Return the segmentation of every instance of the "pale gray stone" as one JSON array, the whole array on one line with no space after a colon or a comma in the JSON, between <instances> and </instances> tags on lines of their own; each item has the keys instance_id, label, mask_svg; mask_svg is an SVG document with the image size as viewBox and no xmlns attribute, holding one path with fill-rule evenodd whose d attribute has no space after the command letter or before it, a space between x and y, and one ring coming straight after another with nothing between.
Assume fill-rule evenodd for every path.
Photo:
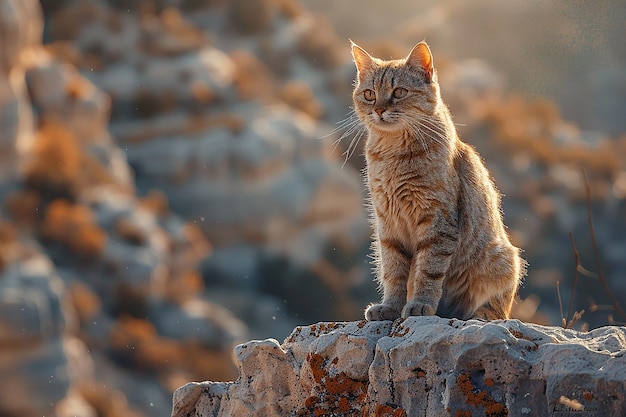
<instances>
[{"instance_id":1,"label":"pale gray stone","mask_svg":"<svg viewBox=\"0 0 626 417\"><path fill-rule=\"evenodd\" d=\"M174 395L173 417L190 416L311 416L315 415L416 416L509 416L546 415L559 410L572 411L562 403L561 396L578 401L589 415L621 417L626 414L626 359L626 328L617 326L603 327L587 333L524 323L517 320L486 322L474 320L465 321L431 317L409 317L404 321L321 323L296 328L282 344L273 340L255 341L240 345L234 350L241 377L233 383L204 382L180 388Z\"/></svg>"}]
</instances>

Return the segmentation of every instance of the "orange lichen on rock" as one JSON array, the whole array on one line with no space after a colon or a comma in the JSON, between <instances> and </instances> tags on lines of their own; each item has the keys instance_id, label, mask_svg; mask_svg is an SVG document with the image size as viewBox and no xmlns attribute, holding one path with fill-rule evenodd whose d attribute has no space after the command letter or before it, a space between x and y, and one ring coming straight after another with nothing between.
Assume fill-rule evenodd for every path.
<instances>
[{"instance_id":1,"label":"orange lichen on rock","mask_svg":"<svg viewBox=\"0 0 626 417\"><path fill-rule=\"evenodd\" d=\"M66 93L69 98L76 100L86 97L90 90L94 89L93 85L84 78L76 74L67 82L66 89Z\"/></svg>"},{"instance_id":2,"label":"orange lichen on rock","mask_svg":"<svg viewBox=\"0 0 626 417\"><path fill-rule=\"evenodd\" d=\"M147 320L123 316L115 324L110 333L111 349L114 358L125 365L144 372L160 372L169 367L184 367L187 362L187 359L181 344L174 340L159 336L153 323Z\"/></svg>"},{"instance_id":3,"label":"orange lichen on rock","mask_svg":"<svg viewBox=\"0 0 626 417\"><path fill-rule=\"evenodd\" d=\"M39 232L42 238L47 241L60 244L68 249L73 253L83 258L91 259L102 253L107 239L106 233L96 224L91 211L87 206L75 205L65 200L58 199L52 202L46 209L43 222L40 228Z\"/></svg>"},{"instance_id":4,"label":"orange lichen on rock","mask_svg":"<svg viewBox=\"0 0 626 417\"><path fill-rule=\"evenodd\" d=\"M341 325L339 324L334 322L331 322L327 323L320 323L309 326L309 334L312 336L316 336L316 337L322 334L325 334L332 331L336 329Z\"/></svg>"},{"instance_id":5,"label":"orange lichen on rock","mask_svg":"<svg viewBox=\"0 0 626 417\"><path fill-rule=\"evenodd\" d=\"M320 119L323 113L323 108L311 90L308 84L300 81L293 81L286 84L279 93L281 99L290 106L306 114L314 119Z\"/></svg>"},{"instance_id":6,"label":"orange lichen on rock","mask_svg":"<svg viewBox=\"0 0 626 417\"><path fill-rule=\"evenodd\" d=\"M319 391L319 396L309 397L305 402L306 410L314 415L337 415L354 416L361 415L362 410L354 408L363 406L367 393L368 382L355 380L342 371L332 375L327 368L328 364L336 364L337 360L329 360L316 353L312 353L307 356L307 361L310 367L313 378L316 384L316 390Z\"/></svg>"},{"instance_id":7,"label":"orange lichen on rock","mask_svg":"<svg viewBox=\"0 0 626 417\"><path fill-rule=\"evenodd\" d=\"M465 402L475 408L482 407L485 411L485 415L488 417L505 417L509 415L508 410L505 405L496 401L487 391L478 389L471 380L469 372L462 372L457 378L457 385L465 398Z\"/></svg>"},{"instance_id":8,"label":"orange lichen on rock","mask_svg":"<svg viewBox=\"0 0 626 417\"><path fill-rule=\"evenodd\" d=\"M159 190L150 190L145 197L141 198L139 201L141 207L151 212L156 216L163 216L169 213L169 204L167 196L163 191Z\"/></svg>"},{"instance_id":9,"label":"orange lichen on rock","mask_svg":"<svg viewBox=\"0 0 626 417\"><path fill-rule=\"evenodd\" d=\"M44 121L37 134L37 139L33 150L31 159L25 169L24 182L28 188L39 192L45 197L53 198L58 197L74 199L80 191L86 187L101 184L110 184L114 181L109 171L93 156L85 151L76 136L66 127L56 122L50 121Z\"/></svg>"},{"instance_id":10,"label":"orange lichen on rock","mask_svg":"<svg viewBox=\"0 0 626 417\"><path fill-rule=\"evenodd\" d=\"M128 417L142 417L143 414L133 408L124 392L121 391L104 383L93 381L85 381L78 384L77 389L80 394L85 400L95 411L97 416L102 417L113 417L122 415Z\"/></svg>"},{"instance_id":11,"label":"orange lichen on rock","mask_svg":"<svg viewBox=\"0 0 626 417\"><path fill-rule=\"evenodd\" d=\"M41 202L40 196L37 192L24 190L10 192L5 199L5 205L8 213L14 224L24 228L32 228L38 221L40 216L39 209Z\"/></svg>"},{"instance_id":12,"label":"orange lichen on rock","mask_svg":"<svg viewBox=\"0 0 626 417\"><path fill-rule=\"evenodd\" d=\"M410 330L411 329L407 327L405 328L401 326L395 331L395 332L391 334L391 337L402 337L406 335L407 335Z\"/></svg>"},{"instance_id":13,"label":"orange lichen on rock","mask_svg":"<svg viewBox=\"0 0 626 417\"><path fill-rule=\"evenodd\" d=\"M252 54L246 51L240 50L231 52L230 57L235 65L235 77L234 82L238 96L243 100L250 100L254 98L269 98L274 94L275 86L275 81L272 73L265 64Z\"/></svg>"},{"instance_id":14,"label":"orange lichen on rock","mask_svg":"<svg viewBox=\"0 0 626 417\"><path fill-rule=\"evenodd\" d=\"M165 282L166 292L166 298L175 302L179 302L181 303L194 297L201 293L205 287L202 277L197 271L188 271L168 277L170 278Z\"/></svg>"},{"instance_id":15,"label":"orange lichen on rock","mask_svg":"<svg viewBox=\"0 0 626 417\"><path fill-rule=\"evenodd\" d=\"M100 299L92 289L88 286L80 282L75 282L70 287L70 296L74 307L77 313L79 320L84 323L92 319L98 312L101 309L102 303Z\"/></svg>"},{"instance_id":16,"label":"orange lichen on rock","mask_svg":"<svg viewBox=\"0 0 626 417\"><path fill-rule=\"evenodd\" d=\"M309 396L305 401L305 406L308 408L310 408L314 406L319 400L320 399L316 396Z\"/></svg>"},{"instance_id":17,"label":"orange lichen on rock","mask_svg":"<svg viewBox=\"0 0 626 417\"><path fill-rule=\"evenodd\" d=\"M74 135L66 128L56 123L46 123L39 130L36 143L33 152L33 159L26 169L25 182L28 187L40 191L46 191L58 196L73 197L78 192L77 188L80 175L81 150Z\"/></svg>"},{"instance_id":18,"label":"orange lichen on rock","mask_svg":"<svg viewBox=\"0 0 626 417\"><path fill-rule=\"evenodd\" d=\"M7 252L7 248L11 246L17 239L17 231L14 226L10 224L0 220L0 273L4 269L5 265L9 263Z\"/></svg>"},{"instance_id":19,"label":"orange lichen on rock","mask_svg":"<svg viewBox=\"0 0 626 417\"><path fill-rule=\"evenodd\" d=\"M119 218L115 223L115 230L118 236L119 236L128 243L138 246L144 245L147 239L146 232L141 229L138 225L128 218Z\"/></svg>"},{"instance_id":20,"label":"orange lichen on rock","mask_svg":"<svg viewBox=\"0 0 626 417\"><path fill-rule=\"evenodd\" d=\"M373 416L378 417L407 417L406 411L400 407L385 404L385 405L381 404L377 404L373 412Z\"/></svg>"}]
</instances>

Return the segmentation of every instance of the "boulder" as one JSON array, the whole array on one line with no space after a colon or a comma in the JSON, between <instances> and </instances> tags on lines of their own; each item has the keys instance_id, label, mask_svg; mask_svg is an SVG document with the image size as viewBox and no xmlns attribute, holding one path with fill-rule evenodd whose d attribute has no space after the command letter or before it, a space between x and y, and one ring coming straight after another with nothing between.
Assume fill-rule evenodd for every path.
<instances>
[{"instance_id":1,"label":"boulder","mask_svg":"<svg viewBox=\"0 0 626 417\"><path fill-rule=\"evenodd\" d=\"M626 327L610 326L584 333L567 329L529 324L514 320L487 322L474 320L466 321L431 317L409 317L404 321L321 323L296 328L282 344L272 339L248 342L235 347L235 357L241 377L235 382L194 382L186 384L174 393L172 417L192 416L395 416L522 416L569 415L626 416Z\"/></svg>"},{"instance_id":2,"label":"boulder","mask_svg":"<svg viewBox=\"0 0 626 417\"><path fill-rule=\"evenodd\" d=\"M46 256L36 252L34 248L19 248L14 244L12 250L20 252L20 258L9 263L0 273L0 373L4 376L0 380L0 415L22 416L33 415L54 415L60 417L70 415L56 406L66 401L81 402L81 408L72 408L74 415L80 417L93 417L92 409L71 394L71 387L91 374L92 362L83 343L72 335L71 329L76 327L76 320L65 285Z\"/></svg>"},{"instance_id":3,"label":"boulder","mask_svg":"<svg viewBox=\"0 0 626 417\"><path fill-rule=\"evenodd\" d=\"M26 73L26 82L33 107L36 111L40 124L62 126L73 139L75 145L85 157L92 161L91 165L98 165L103 172L102 176L110 177L107 182L116 184L121 188L131 192L134 187L130 170L123 152L115 143L107 130L110 111L110 97L82 76L73 66L55 59L46 54L42 54ZM39 135L46 129L40 129Z\"/></svg>"},{"instance_id":4,"label":"boulder","mask_svg":"<svg viewBox=\"0 0 626 417\"><path fill-rule=\"evenodd\" d=\"M43 27L43 21L38 2L34 0L1 0L0 5L0 36L2 47L0 47L0 124L1 128L0 133L0 196L3 187L17 176L20 165L20 157L32 144L33 118L24 80L24 74L28 59L34 54L34 49L39 43Z\"/></svg>"}]
</instances>

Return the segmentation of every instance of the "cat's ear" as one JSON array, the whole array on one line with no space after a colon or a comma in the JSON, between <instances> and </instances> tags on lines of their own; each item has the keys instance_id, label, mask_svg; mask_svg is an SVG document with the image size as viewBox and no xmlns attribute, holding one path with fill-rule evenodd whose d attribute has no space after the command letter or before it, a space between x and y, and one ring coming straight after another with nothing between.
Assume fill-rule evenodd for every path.
<instances>
[{"instance_id":1,"label":"cat's ear","mask_svg":"<svg viewBox=\"0 0 626 417\"><path fill-rule=\"evenodd\" d=\"M431 82L434 74L434 67L432 54L428 45L422 41L415 46L406 58L407 65L425 74L426 80L429 84Z\"/></svg>"},{"instance_id":2,"label":"cat's ear","mask_svg":"<svg viewBox=\"0 0 626 417\"><path fill-rule=\"evenodd\" d=\"M374 65L374 59L362 48L357 45L351 40L352 54L357 70L359 78L361 78L367 73L373 69Z\"/></svg>"}]
</instances>

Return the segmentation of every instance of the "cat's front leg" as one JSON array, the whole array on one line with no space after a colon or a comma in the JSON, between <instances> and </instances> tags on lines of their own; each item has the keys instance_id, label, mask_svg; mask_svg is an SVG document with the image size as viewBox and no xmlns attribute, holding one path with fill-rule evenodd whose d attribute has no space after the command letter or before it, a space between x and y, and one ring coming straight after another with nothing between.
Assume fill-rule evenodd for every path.
<instances>
[{"instance_id":1,"label":"cat's front leg","mask_svg":"<svg viewBox=\"0 0 626 417\"><path fill-rule=\"evenodd\" d=\"M383 291L383 298L381 303L372 304L368 306L365 312L365 316L368 321L372 321L395 320L401 316L402 309L406 302L407 290L407 281L411 264L411 257L399 242L398 240L391 238L379 238L377 241L377 256L379 264L378 266L377 277L379 284Z\"/></svg>"},{"instance_id":2,"label":"cat's front leg","mask_svg":"<svg viewBox=\"0 0 626 417\"><path fill-rule=\"evenodd\" d=\"M452 255L457 248L458 236L458 229L454 216L444 216L439 210L434 218L433 224L429 232L418 241L416 248L416 254L407 285L407 301L401 313L402 319L411 316L435 315L443 292L443 283L450 267Z\"/></svg>"},{"instance_id":3,"label":"cat's front leg","mask_svg":"<svg viewBox=\"0 0 626 417\"><path fill-rule=\"evenodd\" d=\"M443 286L442 287L443 278L435 280L422 279L423 284L418 291L413 292L414 295L410 295L401 313L401 318L406 318L410 316L424 316L435 315L442 294ZM415 281L415 277L411 277L409 281Z\"/></svg>"}]
</instances>

